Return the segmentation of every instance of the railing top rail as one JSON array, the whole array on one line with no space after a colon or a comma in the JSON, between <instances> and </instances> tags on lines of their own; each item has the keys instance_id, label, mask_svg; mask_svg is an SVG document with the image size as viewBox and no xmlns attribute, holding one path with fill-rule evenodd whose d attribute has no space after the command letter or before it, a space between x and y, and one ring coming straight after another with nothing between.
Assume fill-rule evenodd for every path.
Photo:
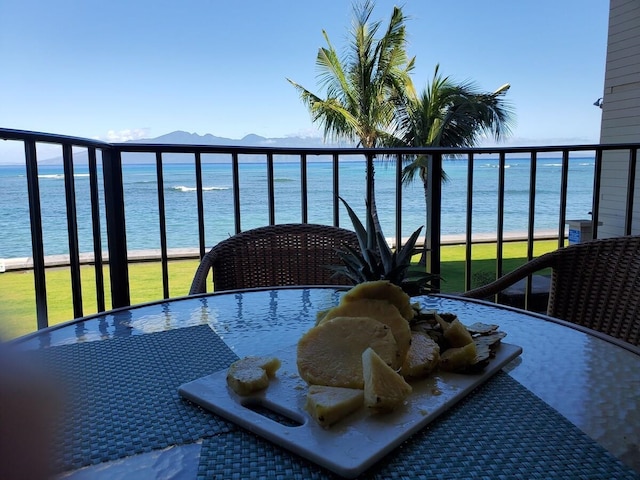
<instances>
[{"instance_id":1,"label":"railing top rail","mask_svg":"<svg viewBox=\"0 0 640 480\"><path fill-rule=\"evenodd\" d=\"M401 154L408 155L436 154L451 155L480 154L550 152L612 150L627 150L640 148L639 143L612 144L560 145L552 146L530 146L508 147L503 146L467 148L415 147L410 148L400 147L366 148L328 146L324 147L276 147L213 145L141 143L113 143L112 146L120 150L130 152L146 152L151 153L159 151L173 153L231 153L240 151L249 154L266 153L292 155L304 154L309 155L337 154L342 155L364 155L368 154L379 155Z\"/></svg>"},{"instance_id":2,"label":"railing top rail","mask_svg":"<svg viewBox=\"0 0 640 480\"><path fill-rule=\"evenodd\" d=\"M158 152L177 153L199 153L224 154L233 153L254 154L267 153L287 155L322 155L326 154L355 155L371 154L376 155L388 155L393 154L416 155L439 154L444 155L493 154L501 153L510 154L520 154L570 151L571 152L640 149L640 143L600 144L528 146L501 146L462 148L447 148L433 147L411 148L365 148L328 146L324 147L280 147L225 145L151 143L112 143L79 137L5 128L0 128L0 139L9 140L27 140L36 142L70 144L76 146L103 148L114 148L121 151L154 153Z\"/></svg>"},{"instance_id":3,"label":"railing top rail","mask_svg":"<svg viewBox=\"0 0 640 480\"><path fill-rule=\"evenodd\" d=\"M79 137L39 132L4 128L0 128L0 139L5 140L34 141L44 143L70 144L74 146L78 146L102 148L112 148L111 144L103 141Z\"/></svg>"}]
</instances>

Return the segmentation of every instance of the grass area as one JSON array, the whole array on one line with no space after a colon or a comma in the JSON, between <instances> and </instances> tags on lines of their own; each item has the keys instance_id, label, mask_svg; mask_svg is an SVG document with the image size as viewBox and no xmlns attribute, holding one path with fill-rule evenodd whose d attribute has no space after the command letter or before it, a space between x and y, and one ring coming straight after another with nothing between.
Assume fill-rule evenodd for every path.
<instances>
[{"instance_id":1,"label":"grass area","mask_svg":"<svg viewBox=\"0 0 640 480\"><path fill-rule=\"evenodd\" d=\"M0 274L0 338L11 339L37 330L33 271L19 271ZM46 271L47 302L50 326L73 319L73 311L69 268L51 268ZM132 304L145 303L163 298L161 263L157 262L137 263L129 265L131 300ZM443 292L460 292L464 290L464 272L465 246L443 246L441 252L442 263L441 268ZM193 276L198 265L198 260L184 260L169 262L169 288L171 298L187 295ZM496 244L474 244L472 251L472 270L476 281L484 279L485 283L495 277ZM83 301L83 314L88 315L96 312L97 308L94 270L92 266L81 266L81 281ZM504 272L512 270L526 261L526 242L511 242L503 244ZM554 239L535 242L534 256L556 249L557 243ZM111 308L108 266L104 268L106 287L106 307ZM419 256L415 256L414 261L418 262Z\"/></svg>"},{"instance_id":2,"label":"grass area","mask_svg":"<svg viewBox=\"0 0 640 480\"><path fill-rule=\"evenodd\" d=\"M37 330L34 282L33 271L29 271L0 273L0 338L9 339ZM73 319L73 302L71 294L71 284L69 268L47 268L46 273L47 305L50 326ZM143 303L163 298L162 271L160 262L129 264L131 304ZM171 297L175 297L187 295L198 264L197 260L174 261L169 263L169 285ZM88 315L97 312L95 277L94 266L81 266L81 283L83 302L83 314ZM105 266L104 271L105 284L105 305L108 310L111 305L109 278L109 269Z\"/></svg>"},{"instance_id":3,"label":"grass area","mask_svg":"<svg viewBox=\"0 0 640 480\"><path fill-rule=\"evenodd\" d=\"M465 247L458 245L453 246L442 246L441 251L441 274L442 278L441 289L442 293L453 293L465 291ZM492 243L474 244L471 251L472 262L471 268L472 276L471 284L472 288L486 284L496 278L496 244ZM527 261L527 242L509 242L503 244L503 274L513 270ZM539 240L534 243L534 258L548 252L557 249L557 240Z\"/></svg>"}]
</instances>

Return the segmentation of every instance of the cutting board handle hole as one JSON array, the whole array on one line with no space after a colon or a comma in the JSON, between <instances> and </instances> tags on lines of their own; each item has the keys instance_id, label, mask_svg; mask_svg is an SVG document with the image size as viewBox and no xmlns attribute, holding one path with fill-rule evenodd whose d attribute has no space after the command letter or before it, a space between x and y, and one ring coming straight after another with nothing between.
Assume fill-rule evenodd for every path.
<instances>
[{"instance_id":1,"label":"cutting board handle hole","mask_svg":"<svg viewBox=\"0 0 640 480\"><path fill-rule=\"evenodd\" d=\"M304 418L293 418L298 415L292 415L293 412L285 412L277 408L277 405L269 406L260 401L255 399L252 399L242 403L244 407L249 409L256 413L287 427L298 427L304 424Z\"/></svg>"}]
</instances>

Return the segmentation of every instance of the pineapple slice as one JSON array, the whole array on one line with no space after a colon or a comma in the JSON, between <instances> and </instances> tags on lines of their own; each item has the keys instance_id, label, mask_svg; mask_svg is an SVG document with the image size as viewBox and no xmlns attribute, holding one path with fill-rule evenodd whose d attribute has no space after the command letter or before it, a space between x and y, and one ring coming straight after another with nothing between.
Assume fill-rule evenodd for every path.
<instances>
[{"instance_id":1,"label":"pineapple slice","mask_svg":"<svg viewBox=\"0 0 640 480\"><path fill-rule=\"evenodd\" d=\"M437 367L440 361L440 348L436 341L423 332L412 332L411 346L408 353L401 370L401 374L405 377L418 378L425 377Z\"/></svg>"},{"instance_id":2,"label":"pineapple slice","mask_svg":"<svg viewBox=\"0 0 640 480\"><path fill-rule=\"evenodd\" d=\"M310 385L308 392L305 407L314 419L323 427L327 427L335 423L362 407L364 399L364 392L360 389L356 389L315 385Z\"/></svg>"},{"instance_id":3,"label":"pineapple slice","mask_svg":"<svg viewBox=\"0 0 640 480\"><path fill-rule=\"evenodd\" d=\"M373 349L367 348L362 355L362 365L364 377L364 404L373 411L378 413L389 412L393 410L404 402L407 397L412 391L412 387L405 381L403 377L386 364Z\"/></svg>"},{"instance_id":4,"label":"pineapple slice","mask_svg":"<svg viewBox=\"0 0 640 480\"><path fill-rule=\"evenodd\" d=\"M452 347L462 347L471 343L473 343L473 339L470 333L465 326L461 323L457 317L450 323L444 320L438 315L435 316L442 329L444 337Z\"/></svg>"},{"instance_id":5,"label":"pineapple slice","mask_svg":"<svg viewBox=\"0 0 640 480\"><path fill-rule=\"evenodd\" d=\"M378 353L385 363L391 364L397 359L397 345L391 330L388 326L374 319L366 317L337 317L310 329L298 342L297 351L297 365L300 376L309 384L354 388L363 388L362 364L361 355L366 348L371 347Z\"/></svg>"},{"instance_id":6,"label":"pineapple slice","mask_svg":"<svg viewBox=\"0 0 640 480\"><path fill-rule=\"evenodd\" d=\"M411 330L408 322L403 317L394 305L385 300L375 300L363 298L339 305L329 310L319 324L321 324L333 318L342 316L347 317L369 317L389 326L396 341L398 349L398 357L391 367L397 369L401 367L409 350L411 342Z\"/></svg>"},{"instance_id":7,"label":"pineapple slice","mask_svg":"<svg viewBox=\"0 0 640 480\"><path fill-rule=\"evenodd\" d=\"M251 357L245 357L231 364L227 373L226 381L230 388L240 395L248 395L256 391L264 389L268 387L270 378L274 377L281 364L279 359L275 357Z\"/></svg>"},{"instance_id":8,"label":"pineapple slice","mask_svg":"<svg viewBox=\"0 0 640 480\"><path fill-rule=\"evenodd\" d=\"M475 363L477 354L476 346L474 342L461 347L455 347L445 350L442 354L440 360L440 369L451 372L462 372Z\"/></svg>"},{"instance_id":9,"label":"pineapple slice","mask_svg":"<svg viewBox=\"0 0 640 480\"><path fill-rule=\"evenodd\" d=\"M410 320L414 317L415 313L410 301L410 297L397 285L393 284L387 280L379 280L360 283L349 290L341 299L341 304L360 299L369 299L386 300L397 307L400 313L406 320Z\"/></svg>"}]
</instances>

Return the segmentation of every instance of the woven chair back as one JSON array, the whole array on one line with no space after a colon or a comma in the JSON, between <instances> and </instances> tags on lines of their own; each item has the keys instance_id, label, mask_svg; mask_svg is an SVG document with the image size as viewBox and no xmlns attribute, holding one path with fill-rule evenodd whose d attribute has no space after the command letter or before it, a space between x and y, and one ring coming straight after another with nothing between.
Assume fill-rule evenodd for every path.
<instances>
[{"instance_id":1,"label":"woven chair back","mask_svg":"<svg viewBox=\"0 0 640 480\"><path fill-rule=\"evenodd\" d=\"M552 275L547 314L606 334L640 347L640 236L624 236L612 238L595 240L565 247L538 257L512 272L489 284L463 293L465 297L485 299L497 294L518 281L542 269L552 268Z\"/></svg>"},{"instance_id":2,"label":"woven chair back","mask_svg":"<svg viewBox=\"0 0 640 480\"><path fill-rule=\"evenodd\" d=\"M355 232L337 227L312 224L281 224L253 229L242 232L222 241L211 249L203 258L193 281L190 294L206 292L206 279L211 269L213 273L213 282L215 291L275 286L330 285L350 285L349 279L333 277L333 272L326 266L343 264L336 251L347 245L359 251L359 245Z\"/></svg>"},{"instance_id":3,"label":"woven chair back","mask_svg":"<svg viewBox=\"0 0 640 480\"><path fill-rule=\"evenodd\" d=\"M640 236L625 236L582 243L559 250L555 255L548 309L548 314L587 327L640 346Z\"/></svg>"}]
</instances>

